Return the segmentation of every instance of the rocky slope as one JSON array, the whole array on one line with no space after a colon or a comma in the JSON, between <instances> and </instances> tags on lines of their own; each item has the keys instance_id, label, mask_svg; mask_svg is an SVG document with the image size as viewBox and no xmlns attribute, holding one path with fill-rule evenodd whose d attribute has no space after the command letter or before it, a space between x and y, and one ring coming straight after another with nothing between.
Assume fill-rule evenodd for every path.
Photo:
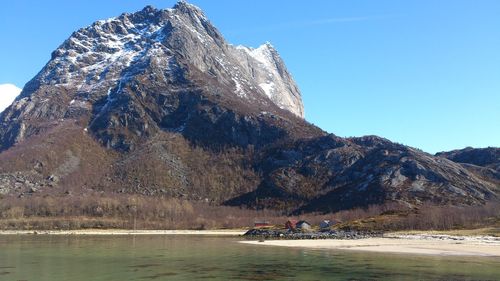
<instances>
[{"instance_id":1,"label":"rocky slope","mask_svg":"<svg viewBox=\"0 0 500 281\"><path fill-rule=\"evenodd\" d=\"M458 163L464 163L493 169L500 172L500 148L493 147L483 148L476 148L468 147L463 149L437 153L436 156L443 157Z\"/></svg>"},{"instance_id":2,"label":"rocky slope","mask_svg":"<svg viewBox=\"0 0 500 281\"><path fill-rule=\"evenodd\" d=\"M232 205L248 204L252 206L266 207L279 206L297 212L306 211L334 211L373 204L380 204L393 201L408 205L418 205L424 201L440 204L460 203L475 204L497 197L499 185L493 178L484 178L467 169L463 166L443 158L436 157L415 149L394 143L380 137L372 136L358 138L344 139L330 135L309 140L300 140L265 150L257 165L266 177L255 191L229 201Z\"/></svg>"},{"instance_id":3,"label":"rocky slope","mask_svg":"<svg viewBox=\"0 0 500 281\"><path fill-rule=\"evenodd\" d=\"M42 196L46 194L59 194L63 196L84 196L87 192L128 193L175 197L256 208L272 208L290 212L315 211L330 211L395 201L411 205L429 201L439 204L479 204L497 197L499 185L497 180L486 173L479 173L460 164L373 136L347 139L330 135L303 120L304 111L299 91L278 53L269 43L255 49L228 44L199 8L180 1L173 9L159 10L148 6L141 11L98 22L77 31L56 50L47 64L24 88L22 93L10 107L0 114L0 179L0 193L15 196Z\"/></svg>"},{"instance_id":4,"label":"rocky slope","mask_svg":"<svg viewBox=\"0 0 500 281\"><path fill-rule=\"evenodd\" d=\"M493 182L498 185L500 185L500 148L493 147L483 148L474 148L469 147L459 150L455 150L447 152L441 152L436 154L437 157L442 157L461 164L469 170L482 178Z\"/></svg>"},{"instance_id":5,"label":"rocky slope","mask_svg":"<svg viewBox=\"0 0 500 281\"><path fill-rule=\"evenodd\" d=\"M263 114L286 110L301 118L303 117L303 107L299 91L276 51L269 43L254 50L243 47L234 47L225 42L221 35L198 8L180 1L173 9L158 10L149 6L135 14L123 14L119 17L97 22L74 33L52 54L52 58L36 77L25 86L19 98L1 117L0 146L2 150L36 133L40 127L37 123L66 118L80 119L87 118L89 127L96 132L108 146L126 148L135 141L125 141L121 135L127 133L135 140L143 134L155 134L154 123L163 129L178 130L185 127L190 120L172 120L167 116L176 110L182 110L183 103L198 102L185 98L176 105L171 100L179 95L203 93L215 103L230 103L232 108L240 107L244 113ZM120 110L128 106L126 115Z\"/></svg>"}]
</instances>

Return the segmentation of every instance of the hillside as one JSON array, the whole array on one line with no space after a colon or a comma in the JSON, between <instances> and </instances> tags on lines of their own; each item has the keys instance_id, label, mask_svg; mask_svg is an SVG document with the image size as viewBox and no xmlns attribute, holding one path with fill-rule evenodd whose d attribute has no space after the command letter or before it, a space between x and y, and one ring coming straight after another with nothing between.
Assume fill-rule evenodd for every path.
<instances>
[{"instance_id":1,"label":"hillside","mask_svg":"<svg viewBox=\"0 0 500 281\"><path fill-rule=\"evenodd\" d=\"M428 203L440 205L479 205L498 198L499 184L498 177L481 169L472 169L440 156L436 156L375 136L355 138L341 138L326 132L306 121L300 91L275 48L270 43L254 48L230 45L199 8L181 1L171 9L160 10L149 6L138 12L100 21L75 32L53 52L50 61L24 88L20 96L0 116L0 192L4 198L28 197L33 198L54 197L56 201L89 196L142 195L157 198L170 198L210 204L275 210L286 214L306 212L330 212L393 202L410 207Z\"/></svg>"}]
</instances>

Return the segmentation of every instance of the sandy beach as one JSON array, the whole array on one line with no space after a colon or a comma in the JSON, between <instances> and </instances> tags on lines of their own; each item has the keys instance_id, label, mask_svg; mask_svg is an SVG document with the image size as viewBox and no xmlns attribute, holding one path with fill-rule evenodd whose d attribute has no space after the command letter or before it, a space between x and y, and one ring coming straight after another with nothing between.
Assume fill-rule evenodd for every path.
<instances>
[{"instance_id":1,"label":"sandy beach","mask_svg":"<svg viewBox=\"0 0 500 281\"><path fill-rule=\"evenodd\" d=\"M89 229L87 230L40 230L36 231L30 230L6 230L0 231L0 235L35 235L33 234L42 235L200 235L223 236L239 236L244 234L247 230L130 230L108 229L104 230L96 229Z\"/></svg>"},{"instance_id":2,"label":"sandy beach","mask_svg":"<svg viewBox=\"0 0 500 281\"><path fill-rule=\"evenodd\" d=\"M418 236L412 237L372 238L353 240L267 240L263 242L255 241L242 241L241 243L264 246L296 247L314 249L332 249L360 251L391 253L425 255L467 256L500 257L500 240L487 238L483 239L478 238L455 240L455 237L437 238L436 239L427 237Z\"/></svg>"}]
</instances>

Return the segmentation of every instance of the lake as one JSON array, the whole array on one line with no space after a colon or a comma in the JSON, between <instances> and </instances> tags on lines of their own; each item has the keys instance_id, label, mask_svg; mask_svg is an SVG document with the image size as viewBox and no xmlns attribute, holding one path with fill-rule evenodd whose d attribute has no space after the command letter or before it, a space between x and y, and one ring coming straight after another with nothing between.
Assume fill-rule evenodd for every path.
<instances>
[{"instance_id":1,"label":"lake","mask_svg":"<svg viewBox=\"0 0 500 281\"><path fill-rule=\"evenodd\" d=\"M316 250L248 245L238 243L240 238L196 236L82 236L18 235L16 236L0 236L0 280L56 281L63 280L81 281L120 280L500 280L500 260L496 258L464 257L415 256L392 254L364 253L333 250Z\"/></svg>"}]
</instances>

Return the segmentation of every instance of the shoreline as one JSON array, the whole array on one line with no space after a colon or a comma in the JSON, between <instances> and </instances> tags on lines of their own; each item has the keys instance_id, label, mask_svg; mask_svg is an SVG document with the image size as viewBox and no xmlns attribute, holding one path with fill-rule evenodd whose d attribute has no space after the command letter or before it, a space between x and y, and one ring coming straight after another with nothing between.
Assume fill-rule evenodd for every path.
<instances>
[{"instance_id":1,"label":"shoreline","mask_svg":"<svg viewBox=\"0 0 500 281\"><path fill-rule=\"evenodd\" d=\"M405 234L389 233L381 237L374 237L358 239L310 239L288 240L265 240L264 242L255 240L237 241L243 244L259 246L267 246L301 248L311 249L338 250L400 254L447 256L471 256L500 258L500 238L491 236L465 236L439 235L426 233L414 234ZM0 230L0 236L17 235L51 235L100 236L157 235L174 235L242 237L246 230L238 229L210 230L138 230L116 229L87 229L83 230Z\"/></svg>"},{"instance_id":2,"label":"shoreline","mask_svg":"<svg viewBox=\"0 0 500 281\"><path fill-rule=\"evenodd\" d=\"M234 229L222 230L138 230L116 229L86 229L84 230L0 230L0 236L7 235L195 235L218 236L242 236L247 230Z\"/></svg>"},{"instance_id":3,"label":"shoreline","mask_svg":"<svg viewBox=\"0 0 500 281\"><path fill-rule=\"evenodd\" d=\"M254 241L239 241L243 244L263 246L291 247L296 248L342 250L365 252L370 252L400 254L447 256L466 256L489 257L500 258L500 239L491 240L489 236L486 240L475 237L467 237L470 239L464 239L456 240L456 237L450 236L444 237L427 237L423 235L411 237L392 235L391 236L378 238L367 238L351 240L337 240L333 239L317 240L265 240L264 242Z\"/></svg>"}]
</instances>

